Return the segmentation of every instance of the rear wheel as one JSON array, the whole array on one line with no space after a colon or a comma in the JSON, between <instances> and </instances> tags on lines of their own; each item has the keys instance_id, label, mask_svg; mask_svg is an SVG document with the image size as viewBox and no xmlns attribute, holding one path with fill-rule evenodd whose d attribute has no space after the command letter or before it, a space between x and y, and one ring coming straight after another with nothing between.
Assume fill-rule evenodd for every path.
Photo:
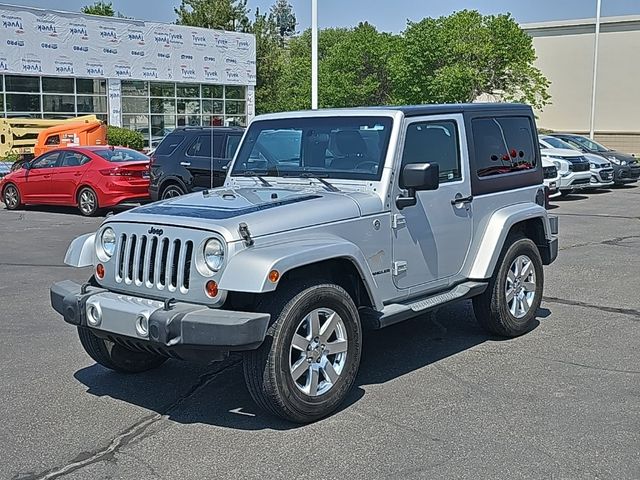
<instances>
[{"instance_id":1,"label":"rear wheel","mask_svg":"<svg viewBox=\"0 0 640 480\"><path fill-rule=\"evenodd\" d=\"M269 412L293 422L304 423L315 421L332 413L344 400L354 382L360 363L362 336L360 320L356 306L346 291L337 285L329 284L317 284L306 287L293 286L284 290L268 310L275 322L269 329L264 343L258 350L247 352L244 358L244 373L247 386L256 403Z\"/></svg>"},{"instance_id":2,"label":"rear wheel","mask_svg":"<svg viewBox=\"0 0 640 480\"><path fill-rule=\"evenodd\" d=\"M94 190L88 187L85 187L79 191L78 196L78 207L83 216L93 216L98 212L99 208L97 196Z\"/></svg>"},{"instance_id":3,"label":"rear wheel","mask_svg":"<svg viewBox=\"0 0 640 480\"><path fill-rule=\"evenodd\" d=\"M542 261L537 247L533 241L521 235L514 235L509 238L500 257L496 268L496 272L492 278L486 291L473 299L474 312L480 325L490 332L505 337L514 337L524 334L532 329L537 311L541 304L544 282Z\"/></svg>"},{"instance_id":4,"label":"rear wheel","mask_svg":"<svg viewBox=\"0 0 640 480\"><path fill-rule=\"evenodd\" d=\"M16 210L22 206L20 194L18 189L14 184L10 184L5 187L3 194L3 200L7 209L10 210Z\"/></svg>"},{"instance_id":5,"label":"rear wheel","mask_svg":"<svg viewBox=\"0 0 640 480\"><path fill-rule=\"evenodd\" d=\"M106 368L122 373L138 373L157 368L165 362L168 358L161 356L146 352L133 351L122 346L96 336L91 330L85 327L78 327L78 333L81 344L89 356L95 361Z\"/></svg>"},{"instance_id":6,"label":"rear wheel","mask_svg":"<svg viewBox=\"0 0 640 480\"><path fill-rule=\"evenodd\" d=\"M181 196L185 194L184 190L178 185L174 184L170 184L170 185L164 188L162 192L161 199L164 200L173 198Z\"/></svg>"}]
</instances>

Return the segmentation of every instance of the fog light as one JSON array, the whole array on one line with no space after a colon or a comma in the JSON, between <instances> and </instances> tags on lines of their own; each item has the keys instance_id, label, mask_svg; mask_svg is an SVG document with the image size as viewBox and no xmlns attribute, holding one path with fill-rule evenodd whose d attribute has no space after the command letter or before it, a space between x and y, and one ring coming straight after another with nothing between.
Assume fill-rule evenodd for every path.
<instances>
[{"instance_id":1,"label":"fog light","mask_svg":"<svg viewBox=\"0 0 640 480\"><path fill-rule=\"evenodd\" d=\"M216 282L212 280L211 280L207 282L205 287L207 295L212 298L215 298L218 294L218 286Z\"/></svg>"},{"instance_id":2,"label":"fog light","mask_svg":"<svg viewBox=\"0 0 640 480\"><path fill-rule=\"evenodd\" d=\"M142 314L140 314L136 319L135 326L136 324L136 330L139 336L146 337L148 336L149 327L148 322L149 321L146 315Z\"/></svg>"},{"instance_id":3,"label":"fog light","mask_svg":"<svg viewBox=\"0 0 640 480\"><path fill-rule=\"evenodd\" d=\"M98 305L90 304L87 308L87 322L92 326L98 326L101 322L101 311Z\"/></svg>"},{"instance_id":4,"label":"fog light","mask_svg":"<svg viewBox=\"0 0 640 480\"><path fill-rule=\"evenodd\" d=\"M105 270L103 265L102 264L98 264L96 267L96 274L99 279L103 279L105 275Z\"/></svg>"}]
</instances>

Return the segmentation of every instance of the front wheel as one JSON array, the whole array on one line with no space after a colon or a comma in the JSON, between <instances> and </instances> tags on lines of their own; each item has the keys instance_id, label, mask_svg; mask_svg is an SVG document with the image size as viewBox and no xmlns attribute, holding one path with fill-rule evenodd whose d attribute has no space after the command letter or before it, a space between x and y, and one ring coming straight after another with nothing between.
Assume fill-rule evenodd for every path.
<instances>
[{"instance_id":1,"label":"front wheel","mask_svg":"<svg viewBox=\"0 0 640 480\"><path fill-rule=\"evenodd\" d=\"M87 354L96 362L106 368L122 373L141 373L158 367L164 363L167 358L147 352L142 352L134 351L96 336L91 330L85 327L78 327L78 333L80 341Z\"/></svg>"},{"instance_id":2,"label":"front wheel","mask_svg":"<svg viewBox=\"0 0 640 480\"><path fill-rule=\"evenodd\" d=\"M175 184L171 184L165 188L162 192L161 197L162 200L166 200L184 195L185 193L181 187Z\"/></svg>"},{"instance_id":3,"label":"front wheel","mask_svg":"<svg viewBox=\"0 0 640 480\"><path fill-rule=\"evenodd\" d=\"M10 184L5 187L3 194L3 200L7 209L10 210L15 210L21 207L22 203L19 191L15 185Z\"/></svg>"},{"instance_id":4,"label":"front wheel","mask_svg":"<svg viewBox=\"0 0 640 480\"><path fill-rule=\"evenodd\" d=\"M346 291L335 284L318 284L305 288L292 286L281 292L269 310L275 320L269 329L265 341L258 350L247 352L244 357L244 375L248 389L256 403L265 410L292 422L301 423L313 422L330 414L342 403L354 383L360 362L362 338L361 324L356 306Z\"/></svg>"},{"instance_id":5,"label":"front wheel","mask_svg":"<svg viewBox=\"0 0 640 480\"><path fill-rule=\"evenodd\" d=\"M473 299L474 310L476 318L481 326L490 332L505 337L516 337L531 330L542 299L544 282L543 264L537 247L533 241L521 235L509 237L496 267L496 272L490 281L486 291Z\"/></svg>"}]
</instances>

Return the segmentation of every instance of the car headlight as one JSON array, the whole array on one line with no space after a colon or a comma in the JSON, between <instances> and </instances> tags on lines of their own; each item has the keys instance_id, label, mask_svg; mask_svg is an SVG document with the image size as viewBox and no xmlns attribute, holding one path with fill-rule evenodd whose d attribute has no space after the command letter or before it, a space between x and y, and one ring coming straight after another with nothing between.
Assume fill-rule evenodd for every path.
<instances>
[{"instance_id":1,"label":"car headlight","mask_svg":"<svg viewBox=\"0 0 640 480\"><path fill-rule=\"evenodd\" d=\"M224 260L224 247L221 241L217 239L210 239L205 243L203 251L203 256L206 264L208 268L215 272L219 271L223 264Z\"/></svg>"},{"instance_id":2,"label":"car headlight","mask_svg":"<svg viewBox=\"0 0 640 480\"><path fill-rule=\"evenodd\" d=\"M619 165L624 164L626 164L626 162L622 163L615 157L608 157L608 160L615 164Z\"/></svg>"},{"instance_id":3,"label":"car headlight","mask_svg":"<svg viewBox=\"0 0 640 480\"><path fill-rule=\"evenodd\" d=\"M116 248L116 235L113 229L108 227L104 229L100 237L100 249L98 252L98 257L103 261L107 261L114 255Z\"/></svg>"},{"instance_id":4,"label":"car headlight","mask_svg":"<svg viewBox=\"0 0 640 480\"><path fill-rule=\"evenodd\" d=\"M596 169L600 167L594 163L590 163L590 168L592 169Z\"/></svg>"},{"instance_id":5,"label":"car headlight","mask_svg":"<svg viewBox=\"0 0 640 480\"><path fill-rule=\"evenodd\" d=\"M553 161L553 162L555 165L557 169L557 170L561 170L562 169L561 167L561 163L558 161Z\"/></svg>"}]
</instances>

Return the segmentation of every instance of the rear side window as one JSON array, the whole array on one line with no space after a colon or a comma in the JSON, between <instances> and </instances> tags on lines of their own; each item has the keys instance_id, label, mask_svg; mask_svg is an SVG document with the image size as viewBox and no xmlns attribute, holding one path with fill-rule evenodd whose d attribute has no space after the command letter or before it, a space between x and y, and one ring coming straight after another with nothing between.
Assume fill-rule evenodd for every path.
<instances>
[{"instance_id":1,"label":"rear side window","mask_svg":"<svg viewBox=\"0 0 640 480\"><path fill-rule=\"evenodd\" d=\"M406 164L419 163L435 163L439 165L440 181L444 183L462 179L456 122L452 121L440 121L438 122L420 122L410 124L407 129L402 162L403 168Z\"/></svg>"},{"instance_id":2,"label":"rear side window","mask_svg":"<svg viewBox=\"0 0 640 480\"><path fill-rule=\"evenodd\" d=\"M180 146L185 139L185 135L180 133L171 133L164 138L159 145L156 150L156 155L169 155L173 154L177 147Z\"/></svg>"},{"instance_id":3,"label":"rear side window","mask_svg":"<svg viewBox=\"0 0 640 480\"><path fill-rule=\"evenodd\" d=\"M45 142L45 145L49 146L50 145L60 145L60 136L58 135L54 135L48 137Z\"/></svg>"},{"instance_id":4,"label":"rear side window","mask_svg":"<svg viewBox=\"0 0 640 480\"><path fill-rule=\"evenodd\" d=\"M193 157L205 157L209 158L212 156L213 136L209 135L204 136L203 135L196 137L196 140L191 144L187 150L186 155Z\"/></svg>"},{"instance_id":5,"label":"rear side window","mask_svg":"<svg viewBox=\"0 0 640 480\"><path fill-rule=\"evenodd\" d=\"M536 160L537 156L533 139L531 120L527 117L496 117L494 118L477 118L472 121L477 171L477 177L488 177L531 170L536 168Z\"/></svg>"}]
</instances>

